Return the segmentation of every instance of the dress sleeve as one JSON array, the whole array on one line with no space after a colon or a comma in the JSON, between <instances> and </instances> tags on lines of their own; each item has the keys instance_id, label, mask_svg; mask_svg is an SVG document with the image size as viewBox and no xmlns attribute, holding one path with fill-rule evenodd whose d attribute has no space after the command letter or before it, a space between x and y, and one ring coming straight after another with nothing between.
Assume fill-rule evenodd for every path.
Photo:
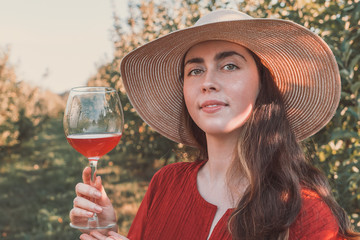
<instances>
[{"instance_id":1,"label":"dress sleeve","mask_svg":"<svg viewBox=\"0 0 360 240\"><path fill-rule=\"evenodd\" d=\"M327 204L322 200L318 194L312 191L308 190L303 190L302 192L303 204L299 214L296 220L290 228L290 239L293 240L342 240L343 238L338 235L339 227L337 222L335 218Z\"/></svg>"},{"instance_id":2,"label":"dress sleeve","mask_svg":"<svg viewBox=\"0 0 360 240\"><path fill-rule=\"evenodd\" d=\"M157 185L159 172L154 175L154 176L151 181L143 199L141 204L135 217L132 223L127 237L131 240L140 240L144 239L147 224L148 218L149 209L150 209L153 196L157 188Z\"/></svg>"}]
</instances>

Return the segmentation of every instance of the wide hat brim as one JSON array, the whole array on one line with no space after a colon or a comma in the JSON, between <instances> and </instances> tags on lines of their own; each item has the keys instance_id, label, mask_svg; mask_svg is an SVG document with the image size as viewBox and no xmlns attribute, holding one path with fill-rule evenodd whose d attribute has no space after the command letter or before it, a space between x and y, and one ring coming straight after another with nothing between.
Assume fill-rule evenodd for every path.
<instances>
[{"instance_id":1,"label":"wide hat brim","mask_svg":"<svg viewBox=\"0 0 360 240\"><path fill-rule=\"evenodd\" d=\"M174 32L144 45L129 53L121 62L121 75L129 100L142 119L155 130L164 136L176 142L191 146L197 145L185 123L182 112L184 102L181 76L182 72L181 66L185 53L193 46L198 43L210 40L224 40L239 44L249 49L260 57L261 61L271 72L284 100L288 120L297 140L300 141L316 133L328 123L333 116L339 103L341 84L338 67L335 59L328 45L318 36L304 27L290 21L275 19L248 18L248 19L215 22L192 27Z\"/></svg>"}]
</instances>

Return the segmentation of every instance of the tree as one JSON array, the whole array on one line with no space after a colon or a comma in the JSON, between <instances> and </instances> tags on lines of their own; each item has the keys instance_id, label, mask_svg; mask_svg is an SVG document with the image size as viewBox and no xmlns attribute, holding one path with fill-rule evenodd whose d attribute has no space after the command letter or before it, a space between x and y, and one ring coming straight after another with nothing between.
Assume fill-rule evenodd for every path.
<instances>
[{"instance_id":1,"label":"tree","mask_svg":"<svg viewBox=\"0 0 360 240\"><path fill-rule=\"evenodd\" d=\"M33 87L24 82L18 82L14 67L9 62L9 49L0 49L0 148L10 147L20 143L24 140L28 139L36 134L38 128L47 120L51 117L56 117L64 110L64 102L59 96L48 91L44 91L36 87Z\"/></svg>"}]
</instances>

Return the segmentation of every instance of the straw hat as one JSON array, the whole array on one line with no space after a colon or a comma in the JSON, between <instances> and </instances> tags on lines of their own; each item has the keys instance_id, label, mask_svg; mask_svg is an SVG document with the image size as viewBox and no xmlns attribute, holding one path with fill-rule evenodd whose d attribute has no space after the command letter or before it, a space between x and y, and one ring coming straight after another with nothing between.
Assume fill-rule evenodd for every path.
<instances>
[{"instance_id":1,"label":"straw hat","mask_svg":"<svg viewBox=\"0 0 360 240\"><path fill-rule=\"evenodd\" d=\"M209 40L224 40L239 44L249 49L260 57L263 64L272 72L275 81L284 99L288 120L298 140L300 141L316 133L328 123L333 116L339 103L341 89L339 70L332 52L324 41L311 31L295 23L286 20L253 18L243 13L232 10L216 10L200 18L193 27L173 32L144 45L129 53L121 62L121 73L124 85L131 103L143 120L154 129L166 137L177 142L192 146L196 144L185 124L182 114L183 101L182 82L180 78L182 71L181 66L185 53L195 44Z\"/></svg>"}]
</instances>

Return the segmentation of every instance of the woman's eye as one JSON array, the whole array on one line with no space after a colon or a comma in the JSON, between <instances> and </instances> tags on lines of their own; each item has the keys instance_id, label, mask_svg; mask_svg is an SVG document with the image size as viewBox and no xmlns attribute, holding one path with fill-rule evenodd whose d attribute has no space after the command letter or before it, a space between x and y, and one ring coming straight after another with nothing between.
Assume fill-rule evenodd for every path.
<instances>
[{"instance_id":1,"label":"woman's eye","mask_svg":"<svg viewBox=\"0 0 360 240\"><path fill-rule=\"evenodd\" d=\"M239 68L235 65L233 64L232 64L228 64L223 67L225 70L231 70L229 71L234 70Z\"/></svg>"},{"instance_id":2,"label":"woman's eye","mask_svg":"<svg viewBox=\"0 0 360 240\"><path fill-rule=\"evenodd\" d=\"M190 71L188 75L191 76L193 76L201 74L202 70L200 69L194 69Z\"/></svg>"}]
</instances>

